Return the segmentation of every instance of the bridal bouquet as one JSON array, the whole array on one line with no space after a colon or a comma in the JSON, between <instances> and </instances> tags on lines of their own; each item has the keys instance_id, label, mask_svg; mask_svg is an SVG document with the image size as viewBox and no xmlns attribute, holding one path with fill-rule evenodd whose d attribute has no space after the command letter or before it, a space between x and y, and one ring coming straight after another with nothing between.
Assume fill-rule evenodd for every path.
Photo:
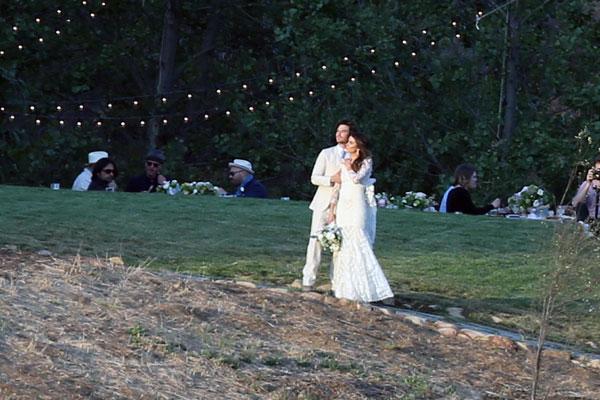
<instances>
[{"instance_id":1,"label":"bridal bouquet","mask_svg":"<svg viewBox=\"0 0 600 400\"><path fill-rule=\"evenodd\" d=\"M399 208L409 208L421 210L426 210L433 209L435 203L434 200L434 196L429 196L422 192L414 192L410 191L405 193L405 195L399 199L398 204Z\"/></svg>"},{"instance_id":2,"label":"bridal bouquet","mask_svg":"<svg viewBox=\"0 0 600 400\"><path fill-rule=\"evenodd\" d=\"M508 198L508 205L514 213L519 213L527 211L530 208L537 208L549 206L551 199L550 193L535 185L529 185L522 188L520 192L516 193Z\"/></svg>"},{"instance_id":3,"label":"bridal bouquet","mask_svg":"<svg viewBox=\"0 0 600 400\"><path fill-rule=\"evenodd\" d=\"M181 189L181 188L177 180L172 180L168 181L165 181L162 185L158 185L157 190L158 192L162 192L166 193L170 195L174 195L178 193Z\"/></svg>"},{"instance_id":4,"label":"bridal bouquet","mask_svg":"<svg viewBox=\"0 0 600 400\"><path fill-rule=\"evenodd\" d=\"M332 253L339 251L341 248L342 237L340 228L333 224L329 224L322 230L316 235L317 239L320 243L323 249Z\"/></svg>"}]
</instances>

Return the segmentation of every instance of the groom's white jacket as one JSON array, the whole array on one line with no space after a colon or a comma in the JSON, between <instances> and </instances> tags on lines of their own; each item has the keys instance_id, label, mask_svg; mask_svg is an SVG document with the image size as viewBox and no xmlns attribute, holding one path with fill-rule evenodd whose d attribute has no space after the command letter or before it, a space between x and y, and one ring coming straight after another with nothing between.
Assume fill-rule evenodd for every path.
<instances>
[{"instance_id":1,"label":"groom's white jacket","mask_svg":"<svg viewBox=\"0 0 600 400\"><path fill-rule=\"evenodd\" d=\"M342 158L342 150L338 145L321 150L315 163L311 176L311 183L317 187L317 190L309 207L312 211L324 211L329 205L333 190L333 186L330 180L331 176L338 172L340 170Z\"/></svg>"}]
</instances>

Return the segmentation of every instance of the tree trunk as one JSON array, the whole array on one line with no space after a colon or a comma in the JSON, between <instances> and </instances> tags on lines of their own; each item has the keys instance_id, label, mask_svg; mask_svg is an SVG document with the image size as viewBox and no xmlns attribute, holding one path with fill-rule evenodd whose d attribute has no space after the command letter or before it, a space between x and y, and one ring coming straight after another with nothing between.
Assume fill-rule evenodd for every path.
<instances>
[{"instance_id":1,"label":"tree trunk","mask_svg":"<svg viewBox=\"0 0 600 400\"><path fill-rule=\"evenodd\" d=\"M517 1L508 8L508 46L506 54L505 75L505 85L504 89L505 97L505 101L502 132L501 137L503 158L506 158L510 150L511 141L516 129L517 107L517 94L519 83L519 73L518 69L519 57L519 25L517 9L518 3Z\"/></svg>"},{"instance_id":2,"label":"tree trunk","mask_svg":"<svg viewBox=\"0 0 600 400\"><path fill-rule=\"evenodd\" d=\"M180 10L181 5L180 0L166 0L166 8L165 12L159 61L159 67L156 91L157 100L160 104L162 96L173 90L175 78L175 58L177 45L179 38L179 28L178 30ZM160 130L160 117L153 116L149 122L148 127L148 142L150 150L157 147Z\"/></svg>"}]
</instances>

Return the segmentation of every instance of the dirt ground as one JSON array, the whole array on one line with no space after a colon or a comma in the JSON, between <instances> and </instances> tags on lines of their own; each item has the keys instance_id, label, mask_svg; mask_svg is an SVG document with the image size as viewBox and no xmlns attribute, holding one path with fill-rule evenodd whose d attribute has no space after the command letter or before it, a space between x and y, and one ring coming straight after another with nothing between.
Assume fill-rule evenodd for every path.
<instances>
[{"instance_id":1,"label":"dirt ground","mask_svg":"<svg viewBox=\"0 0 600 400\"><path fill-rule=\"evenodd\" d=\"M399 318L332 300L325 302L307 297L300 292L275 289L259 289L231 283L195 280L187 276L119 265L118 259L108 260L53 257L0 249L0 399L525 399L530 397L532 355L526 350L500 348L486 342L443 336L430 329L413 325ZM562 357L546 357L540 392L550 399L600 399L600 370L579 366Z\"/></svg>"}]
</instances>

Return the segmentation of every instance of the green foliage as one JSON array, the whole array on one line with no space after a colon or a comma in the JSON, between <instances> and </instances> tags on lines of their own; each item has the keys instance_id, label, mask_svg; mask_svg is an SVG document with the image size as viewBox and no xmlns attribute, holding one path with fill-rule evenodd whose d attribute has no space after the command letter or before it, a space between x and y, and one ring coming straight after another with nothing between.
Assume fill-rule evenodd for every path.
<instances>
[{"instance_id":1,"label":"green foliage","mask_svg":"<svg viewBox=\"0 0 600 400\"><path fill-rule=\"evenodd\" d=\"M523 0L514 11L519 19L518 112L516 130L509 144L497 138L499 97L504 46L504 17L501 11L484 18L476 31L473 24L474 6L467 2L397 2L388 0L375 2L290 0L282 2L237 1L219 2L182 2L178 23L176 91L162 104L156 93L165 1L151 0L133 6L121 1L97 10L95 3L86 8L77 3L65 4L58 15L52 2L11 1L0 5L0 51L0 103L18 117L12 122L0 111L0 182L39 185L57 181L68 187L84 162L88 150L108 149L122 171L121 184L141 170L141 162L148 147L148 130L138 126L139 119L154 115L170 115L168 125L161 127L157 143L167 151L166 172L180 180L206 180L226 186L223 168L234 157L250 158L272 194L308 198L314 189L307 181L318 150L331 143L335 121L350 116L371 139L379 190L400 194L410 190L441 194L455 166L466 161L479 166L482 188L480 201L509 196L525 184L543 185L561 199L572 168L583 161L573 137L585 127L596 143L600 138L600 79L596 71L598 4L582 0L560 3ZM90 123L99 118L106 122L102 129ZM483 1L484 11L491 11L495 3ZM109 111L106 105L112 98L120 98ZM87 122L80 128L73 128L79 117ZM192 118L187 125L180 122L184 114ZM129 122L124 129L117 125L122 118ZM61 129L56 120L63 118L67 122ZM59 103L65 108L58 114L54 108ZM38 126L32 122L37 115L43 122ZM130 106L132 98L140 100L137 107ZM35 102L36 112L28 111ZM85 111L76 109L83 102Z\"/></svg>"}]
</instances>

